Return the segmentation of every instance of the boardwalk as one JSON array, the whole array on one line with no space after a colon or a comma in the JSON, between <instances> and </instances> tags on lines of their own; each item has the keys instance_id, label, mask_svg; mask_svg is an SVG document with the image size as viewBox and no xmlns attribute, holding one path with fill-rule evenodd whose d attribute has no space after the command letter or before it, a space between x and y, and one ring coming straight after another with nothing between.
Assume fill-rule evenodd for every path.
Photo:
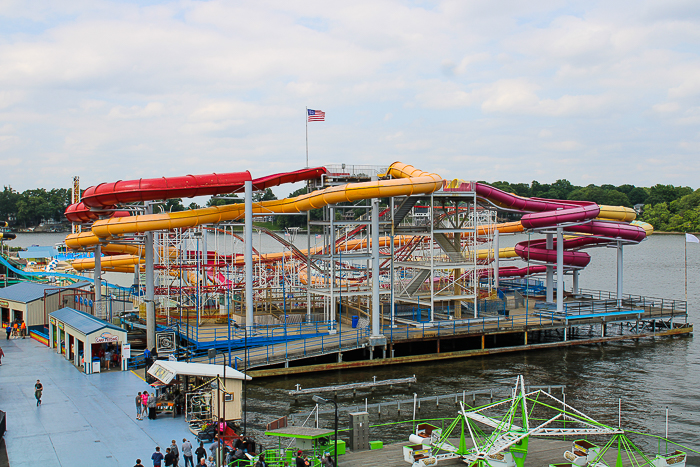
<instances>
[{"instance_id":1,"label":"boardwalk","mask_svg":"<svg viewBox=\"0 0 700 467\"><path fill-rule=\"evenodd\" d=\"M69 467L89 465L102 466L132 466L137 458L142 458L144 465L152 465L149 458L158 444L163 452L173 438L180 444L183 438L194 439L182 417L163 417L156 420L136 421L134 399L137 392L152 389L132 372L112 372L85 376L64 359L33 339L3 340L0 343L5 354L0 369L0 408L7 412L7 431L4 438L11 467L34 466L51 467L58 466ZM37 379L41 380L45 390L41 407L36 407L33 386Z\"/></svg>"},{"instance_id":2,"label":"boardwalk","mask_svg":"<svg viewBox=\"0 0 700 467\"><path fill-rule=\"evenodd\" d=\"M351 452L339 458L339 464L345 466L382 467L402 467L411 466L403 458L402 446L408 443L398 443L386 446L379 450L356 452ZM548 439L534 439L530 439L528 453L524 465L528 467L539 467L551 464L568 462L563 457L564 452L571 449L573 442ZM615 465L617 454L617 449L610 449L604 456L605 461L610 465ZM438 462L438 466L462 466L466 465L461 459L452 459ZM623 452L623 466L631 466L630 459ZM644 453L651 459L653 455L649 453ZM472 446L469 439L466 446Z\"/></svg>"}]
</instances>

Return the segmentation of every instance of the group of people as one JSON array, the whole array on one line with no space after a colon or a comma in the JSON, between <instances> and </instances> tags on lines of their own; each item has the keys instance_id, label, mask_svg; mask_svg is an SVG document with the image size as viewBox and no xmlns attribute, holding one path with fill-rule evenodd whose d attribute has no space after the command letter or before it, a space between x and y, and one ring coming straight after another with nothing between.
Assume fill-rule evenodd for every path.
<instances>
[{"instance_id":1,"label":"group of people","mask_svg":"<svg viewBox=\"0 0 700 467\"><path fill-rule=\"evenodd\" d=\"M137 414L136 417L137 420L143 420L143 415L147 413L149 419L154 420L156 419L156 414L157 400L155 394L151 393L150 396L147 391L142 391L144 392L139 392L135 399L136 409Z\"/></svg>"},{"instance_id":2,"label":"group of people","mask_svg":"<svg viewBox=\"0 0 700 467\"><path fill-rule=\"evenodd\" d=\"M13 322L9 322L4 324L5 329L7 336L7 341L12 337L17 338L21 337L24 339L27 334L27 330L26 323L22 320L16 320Z\"/></svg>"},{"instance_id":3,"label":"group of people","mask_svg":"<svg viewBox=\"0 0 700 467\"><path fill-rule=\"evenodd\" d=\"M179 467L180 457L184 460L184 467L194 466L216 467L213 455L207 458L207 452L201 441L197 449L193 451L193 446L191 442L184 437L180 448L178 448L176 441L172 440L170 446L166 448L164 455L159 446L156 447L154 452L151 457L154 467ZM141 460L137 458L135 467L144 467ZM194 459L195 455L197 459L196 465Z\"/></svg>"},{"instance_id":4,"label":"group of people","mask_svg":"<svg viewBox=\"0 0 700 467\"><path fill-rule=\"evenodd\" d=\"M121 355L119 350L119 346L112 343L104 345L100 345L96 352L96 356L100 358L101 363L101 367L108 370L113 366L116 368L120 368L121 359Z\"/></svg>"}]
</instances>

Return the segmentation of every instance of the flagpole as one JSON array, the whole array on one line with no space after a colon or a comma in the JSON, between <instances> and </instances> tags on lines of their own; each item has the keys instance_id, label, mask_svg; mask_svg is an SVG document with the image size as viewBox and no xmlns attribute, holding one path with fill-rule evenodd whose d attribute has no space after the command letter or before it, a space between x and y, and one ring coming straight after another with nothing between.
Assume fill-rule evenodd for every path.
<instances>
[{"instance_id":1,"label":"flagpole","mask_svg":"<svg viewBox=\"0 0 700 467\"><path fill-rule=\"evenodd\" d=\"M684 273L685 281L685 300L687 303L687 245L688 241L686 236L684 239L684 261L685 265L684 269L685 275Z\"/></svg>"},{"instance_id":2,"label":"flagpole","mask_svg":"<svg viewBox=\"0 0 700 467\"><path fill-rule=\"evenodd\" d=\"M308 151L308 107L306 107L305 119L306 123L306 168L310 167L309 166Z\"/></svg>"}]
</instances>

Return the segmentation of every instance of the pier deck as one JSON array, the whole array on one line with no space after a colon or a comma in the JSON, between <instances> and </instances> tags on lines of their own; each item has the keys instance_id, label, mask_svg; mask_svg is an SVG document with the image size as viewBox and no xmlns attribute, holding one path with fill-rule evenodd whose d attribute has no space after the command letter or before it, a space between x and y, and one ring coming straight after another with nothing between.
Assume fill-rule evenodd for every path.
<instances>
[{"instance_id":1,"label":"pier deck","mask_svg":"<svg viewBox=\"0 0 700 467\"><path fill-rule=\"evenodd\" d=\"M411 465L403 460L402 447L409 443L395 443L378 450L355 452L349 452L339 458L339 464L350 466L377 467L406 467ZM530 438L528 452L524 465L530 467L541 467L551 464L568 462L563 457L564 452L571 449L573 441L568 441L540 438ZM617 449L610 448L604 456L604 460L610 465L614 465L617 457ZM438 466L465 466L464 460L458 459L451 459L438 462ZM632 465L629 459L623 451L623 467ZM468 448L472 445L471 441L467 440ZM652 453L644 453L651 458Z\"/></svg>"}]
</instances>

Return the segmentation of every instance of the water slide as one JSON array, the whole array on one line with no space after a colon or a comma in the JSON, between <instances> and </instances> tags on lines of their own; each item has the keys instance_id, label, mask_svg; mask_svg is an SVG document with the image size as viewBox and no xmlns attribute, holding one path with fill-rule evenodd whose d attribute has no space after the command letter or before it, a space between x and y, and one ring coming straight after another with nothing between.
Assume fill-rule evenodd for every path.
<instances>
[{"instance_id":1,"label":"water slide","mask_svg":"<svg viewBox=\"0 0 700 467\"><path fill-rule=\"evenodd\" d=\"M526 213L520 221L481 227L480 234L497 229L502 233L521 232L526 229L554 227L565 223L564 231L579 235L564 240L565 254L564 262L567 266L584 267L590 260L590 256L578 249L619 240L639 243L650 231L648 226L629 224L635 217L634 211L625 207L600 206L595 203L582 201L568 201L520 197L481 183L472 184L456 180L445 183L439 175L421 171L409 165L397 162L390 166L388 173L393 179L349 184L317 191L292 198L254 203L253 212L261 214L301 213L331 204L356 201L371 198L431 193L443 187L445 191L475 191L480 199L493 205L498 209ZM113 208L118 203L222 193L240 190L242 183L251 176L248 172L233 174L178 177L171 179L151 179L98 185L87 190L82 202L92 209ZM122 217L115 216L94 222L91 232L66 237L68 247L88 247L102 241L149 231L192 227L240 219L244 214L243 203L178 212ZM503 257L515 255L521 258L546 263L556 263L556 247L547 250L544 239L518 243L515 248L503 251ZM326 169L317 168L266 177L252 181L257 190L289 181L296 181L320 176ZM545 266L532 266L528 268L500 268L500 275L525 275L543 271ZM264 255L266 261L278 260L288 252Z\"/></svg>"}]
</instances>

